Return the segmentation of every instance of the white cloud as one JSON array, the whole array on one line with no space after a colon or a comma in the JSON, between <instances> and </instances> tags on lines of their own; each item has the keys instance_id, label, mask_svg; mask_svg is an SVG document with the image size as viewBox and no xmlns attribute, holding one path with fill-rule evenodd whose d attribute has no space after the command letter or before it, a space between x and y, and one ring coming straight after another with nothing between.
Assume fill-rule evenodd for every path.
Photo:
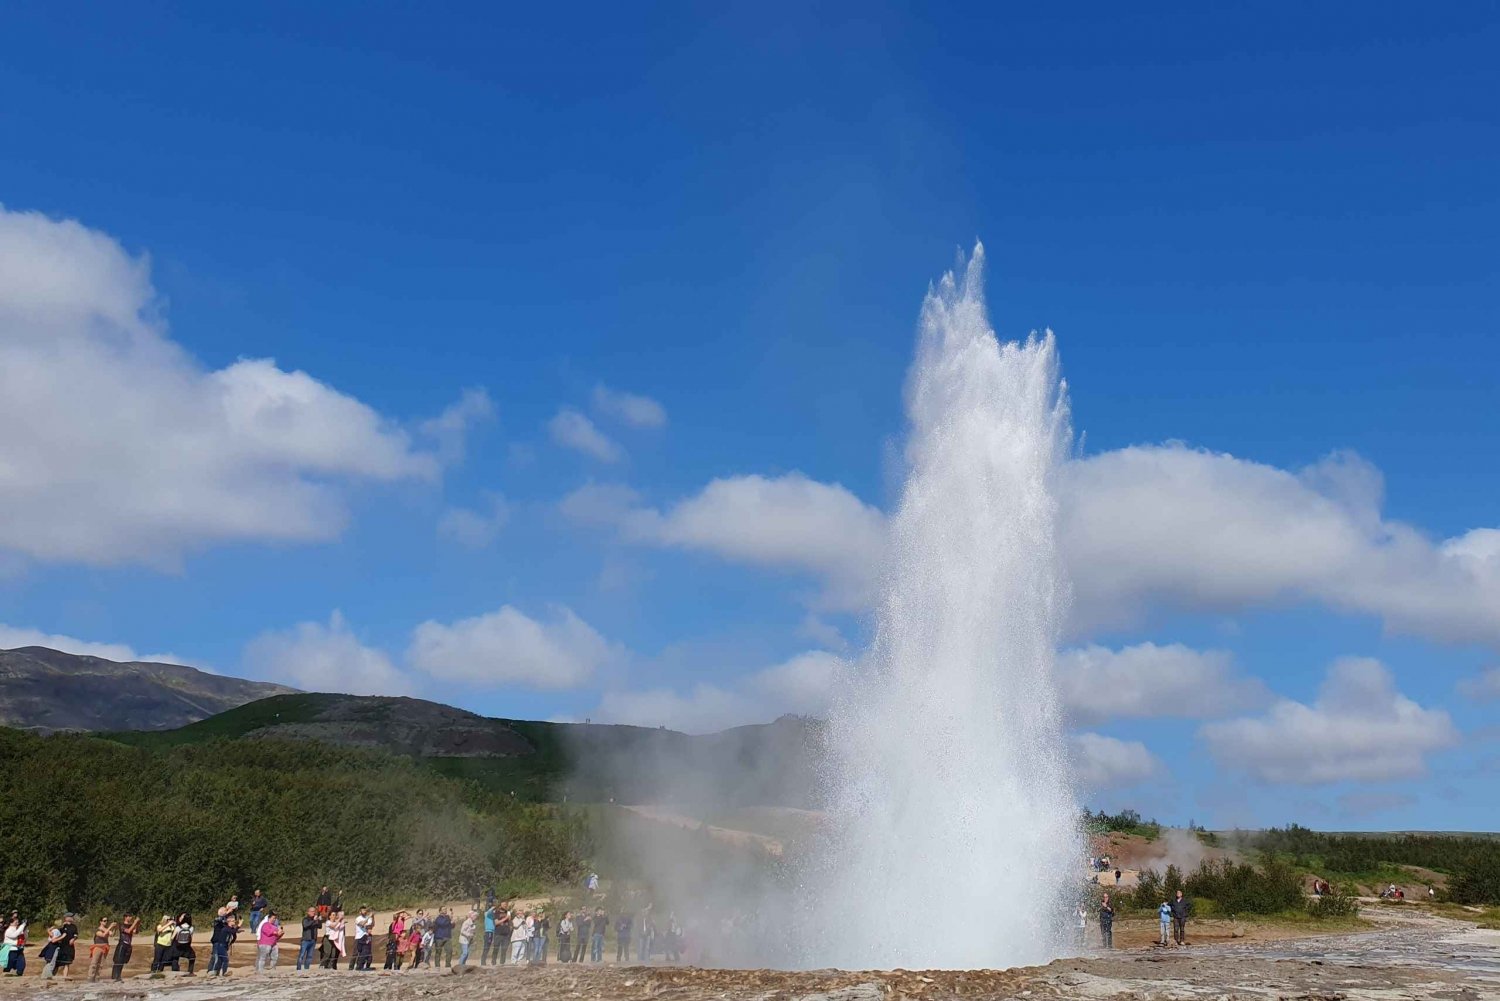
<instances>
[{"instance_id":1,"label":"white cloud","mask_svg":"<svg viewBox=\"0 0 1500 1001\"><path fill-rule=\"evenodd\" d=\"M1459 693L1466 698L1479 702L1486 702L1500 700L1500 666L1495 666L1484 670L1474 677L1461 680L1458 686Z\"/></svg>"},{"instance_id":2,"label":"white cloud","mask_svg":"<svg viewBox=\"0 0 1500 1001\"><path fill-rule=\"evenodd\" d=\"M638 496L626 486L588 485L566 498L560 507L564 514L584 522L615 525L630 541L695 550L754 565L801 570L826 583L822 603L833 608L848 609L865 607L872 597L885 537L884 515L838 484L828 485L796 473L774 478L752 475L713 480L700 492L665 511L639 506Z\"/></svg>"},{"instance_id":3,"label":"white cloud","mask_svg":"<svg viewBox=\"0 0 1500 1001\"><path fill-rule=\"evenodd\" d=\"M396 667L385 653L362 644L352 632L341 613L334 611L327 624L305 621L289 630L264 633L248 644L242 659L250 676L284 682L304 690L362 695L415 695L414 679Z\"/></svg>"},{"instance_id":4,"label":"white cloud","mask_svg":"<svg viewBox=\"0 0 1500 1001\"><path fill-rule=\"evenodd\" d=\"M606 692L591 719L644 726L662 726L691 733L704 733L752 723L765 723L787 713L816 716L826 713L835 683L847 666L845 660L823 651L809 651L791 657L787 661L752 673L728 685L699 683L682 693L667 688Z\"/></svg>"},{"instance_id":5,"label":"white cloud","mask_svg":"<svg viewBox=\"0 0 1500 1001\"><path fill-rule=\"evenodd\" d=\"M848 648L848 641L837 626L812 613L807 613L798 628L797 634L826 649L842 651Z\"/></svg>"},{"instance_id":6,"label":"white cloud","mask_svg":"<svg viewBox=\"0 0 1500 1001\"><path fill-rule=\"evenodd\" d=\"M37 629L0 624L0 650L9 650L31 646L38 646L76 655L91 656L118 662L144 662L194 666L201 670L211 670L200 665L195 665L173 653L155 653L139 654L127 644L89 641L61 634L47 633Z\"/></svg>"},{"instance_id":7,"label":"white cloud","mask_svg":"<svg viewBox=\"0 0 1500 1001\"><path fill-rule=\"evenodd\" d=\"M96 564L140 563L173 568L184 554L220 542L324 540L338 535L346 520L341 483L432 478L440 471L440 456L415 448L408 433L366 405L303 372L283 370L269 359L243 359L216 371L204 368L168 337L145 257L132 257L114 239L76 223L0 208L0 428L0 547L36 560Z\"/></svg>"},{"instance_id":8,"label":"white cloud","mask_svg":"<svg viewBox=\"0 0 1500 1001\"><path fill-rule=\"evenodd\" d=\"M458 400L445 409L441 414L421 423L421 430L437 442L440 454L445 462L453 463L461 460L464 455L468 433L474 425L492 419L494 415L494 404L484 388L472 388L464 391Z\"/></svg>"},{"instance_id":9,"label":"white cloud","mask_svg":"<svg viewBox=\"0 0 1500 1001\"><path fill-rule=\"evenodd\" d=\"M91 656L113 661L131 662L139 659L133 649L126 644L92 642L64 635L45 633L37 629L17 627L0 624L0 651L32 646L40 646L76 655Z\"/></svg>"},{"instance_id":10,"label":"white cloud","mask_svg":"<svg viewBox=\"0 0 1500 1001\"><path fill-rule=\"evenodd\" d=\"M1381 519L1381 475L1357 456L1338 454L1298 473L1179 445L1128 448L1070 463L1063 476L1061 542L1074 579L1078 633L1134 622L1160 608L1227 611L1272 604L1311 600L1342 611L1379 615L1390 629L1452 642L1481 642L1500 647L1500 532L1484 528L1437 544L1406 524Z\"/></svg>"},{"instance_id":11,"label":"white cloud","mask_svg":"<svg viewBox=\"0 0 1500 1001\"><path fill-rule=\"evenodd\" d=\"M632 427L646 429L659 429L667 425L667 414L662 404L652 398L611 389L600 383L593 390L593 405L597 411L617 419Z\"/></svg>"},{"instance_id":12,"label":"white cloud","mask_svg":"<svg viewBox=\"0 0 1500 1001\"><path fill-rule=\"evenodd\" d=\"M1070 739L1070 749L1076 775L1081 786L1088 791L1099 792L1135 785L1157 777L1165 772L1162 763L1141 742L1124 740L1095 733L1074 734Z\"/></svg>"},{"instance_id":13,"label":"white cloud","mask_svg":"<svg viewBox=\"0 0 1500 1001\"><path fill-rule=\"evenodd\" d=\"M455 507L447 509L438 521L437 530L440 537L464 546L477 549L484 548L492 544L509 519L510 507L502 496L491 493L487 498L487 508L483 510Z\"/></svg>"},{"instance_id":14,"label":"white cloud","mask_svg":"<svg viewBox=\"0 0 1500 1001\"><path fill-rule=\"evenodd\" d=\"M1447 642L1477 642L1500 648L1500 529L1481 528L1437 542L1410 525L1382 518L1381 474L1359 457L1342 452L1297 472L1174 444L1126 448L1067 463L1059 479L1059 544L1075 589L1070 635L1082 637L1172 611L1232 612L1280 604L1315 603L1343 612L1380 616L1388 629ZM629 487L590 484L564 500L561 510L580 521L614 525L628 541L692 549L737 562L814 575L825 583L824 606L861 611L873 601L886 547L886 517L845 488L793 474L774 478L750 475L719 479L665 511L645 506Z\"/></svg>"},{"instance_id":15,"label":"white cloud","mask_svg":"<svg viewBox=\"0 0 1500 1001\"><path fill-rule=\"evenodd\" d=\"M603 433L587 416L571 408L564 408L557 413L548 424L548 430L554 442L606 463L617 463L625 458L625 452L618 444Z\"/></svg>"},{"instance_id":16,"label":"white cloud","mask_svg":"<svg viewBox=\"0 0 1500 1001\"><path fill-rule=\"evenodd\" d=\"M1214 757L1223 767L1244 772L1270 783L1323 784L1344 781L1380 781L1420 776L1426 772L1426 755L1455 745L1459 738L1447 711L1426 709L1396 691L1392 674L1381 662L1367 658L1343 658L1333 664L1313 705L1283 699L1262 716L1206 724L1199 730Z\"/></svg>"},{"instance_id":17,"label":"white cloud","mask_svg":"<svg viewBox=\"0 0 1500 1001\"><path fill-rule=\"evenodd\" d=\"M566 607L555 608L550 622L531 618L508 604L497 611L447 624L429 620L415 628L406 658L414 668L435 677L494 685L512 684L544 689L573 688L589 680L601 666L623 658L623 650L605 640L596 630Z\"/></svg>"},{"instance_id":18,"label":"white cloud","mask_svg":"<svg viewBox=\"0 0 1500 1001\"><path fill-rule=\"evenodd\" d=\"M1087 724L1113 718L1210 718L1262 705L1270 695L1259 681L1235 675L1231 655L1224 651L1199 651L1180 644L1158 645L1150 642L1113 650L1094 644L1059 654L1056 677L1063 704L1074 721Z\"/></svg>"}]
</instances>

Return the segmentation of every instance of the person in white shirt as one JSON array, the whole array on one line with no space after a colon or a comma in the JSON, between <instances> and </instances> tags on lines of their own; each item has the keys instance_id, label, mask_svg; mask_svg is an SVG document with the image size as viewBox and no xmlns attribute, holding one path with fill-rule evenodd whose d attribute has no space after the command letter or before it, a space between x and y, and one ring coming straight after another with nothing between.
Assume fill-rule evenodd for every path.
<instances>
[{"instance_id":1,"label":"person in white shirt","mask_svg":"<svg viewBox=\"0 0 1500 1001\"><path fill-rule=\"evenodd\" d=\"M529 942L532 932L532 920L529 914L524 919L515 921L512 938L512 962L519 964L526 959L529 947Z\"/></svg>"},{"instance_id":2,"label":"person in white shirt","mask_svg":"<svg viewBox=\"0 0 1500 1001\"><path fill-rule=\"evenodd\" d=\"M370 970L372 966L372 931L374 920L367 907L362 907L354 922L354 932L355 946L349 969L354 970Z\"/></svg>"},{"instance_id":3,"label":"person in white shirt","mask_svg":"<svg viewBox=\"0 0 1500 1001\"><path fill-rule=\"evenodd\" d=\"M459 932L459 947L460 955L458 964L461 968L466 965L474 936L476 932L478 919L478 910L472 909L461 924Z\"/></svg>"}]
</instances>

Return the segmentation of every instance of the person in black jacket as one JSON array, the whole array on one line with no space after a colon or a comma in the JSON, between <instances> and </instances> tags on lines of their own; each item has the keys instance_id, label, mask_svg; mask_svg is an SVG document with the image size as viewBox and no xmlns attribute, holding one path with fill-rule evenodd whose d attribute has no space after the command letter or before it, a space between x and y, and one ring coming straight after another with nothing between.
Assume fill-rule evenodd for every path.
<instances>
[{"instance_id":1,"label":"person in black jacket","mask_svg":"<svg viewBox=\"0 0 1500 1001\"><path fill-rule=\"evenodd\" d=\"M1171 905L1174 942L1178 945L1185 945L1185 924L1191 912L1191 903L1184 895L1180 888L1176 893L1175 898Z\"/></svg>"},{"instance_id":2,"label":"person in black jacket","mask_svg":"<svg viewBox=\"0 0 1500 1001\"><path fill-rule=\"evenodd\" d=\"M1103 897L1099 910L1099 922L1102 948L1113 949L1112 936L1112 927L1115 913L1108 892Z\"/></svg>"}]
</instances>

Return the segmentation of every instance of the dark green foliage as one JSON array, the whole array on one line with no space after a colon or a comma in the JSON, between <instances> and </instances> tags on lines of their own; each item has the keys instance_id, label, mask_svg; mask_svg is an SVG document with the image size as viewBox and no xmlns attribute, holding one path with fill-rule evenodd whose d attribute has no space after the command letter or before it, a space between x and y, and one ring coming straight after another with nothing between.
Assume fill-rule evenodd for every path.
<instances>
[{"instance_id":1,"label":"dark green foliage","mask_svg":"<svg viewBox=\"0 0 1500 1001\"><path fill-rule=\"evenodd\" d=\"M1316 897L1308 901L1306 908L1310 916L1318 920L1353 917L1358 913L1358 901L1356 897L1339 892Z\"/></svg>"},{"instance_id":2,"label":"dark green foliage","mask_svg":"<svg viewBox=\"0 0 1500 1001\"><path fill-rule=\"evenodd\" d=\"M1447 895L1450 900L1463 904L1500 904L1500 851L1483 853L1477 852L1458 865L1448 885Z\"/></svg>"},{"instance_id":3,"label":"dark green foliage","mask_svg":"<svg viewBox=\"0 0 1500 1001\"><path fill-rule=\"evenodd\" d=\"M1129 892L1121 895L1121 899L1131 908L1150 911L1155 911L1162 901L1172 901L1178 889L1185 889L1185 881L1181 870L1175 865L1169 865L1164 874L1154 869L1148 869L1141 872L1136 886Z\"/></svg>"},{"instance_id":4,"label":"dark green foliage","mask_svg":"<svg viewBox=\"0 0 1500 1001\"><path fill-rule=\"evenodd\" d=\"M1129 808L1116 814L1109 814L1102 810L1097 813L1084 812L1084 828L1095 833L1116 832L1141 836L1153 841L1160 835L1161 827L1157 820L1144 821L1137 811Z\"/></svg>"},{"instance_id":5,"label":"dark green foliage","mask_svg":"<svg viewBox=\"0 0 1500 1001\"><path fill-rule=\"evenodd\" d=\"M1387 835L1319 833L1297 825L1260 832L1252 837L1253 846L1265 852L1288 856L1303 864L1337 873L1368 873L1390 865L1414 865L1440 872L1454 872L1478 857L1500 858L1500 839L1468 835L1422 834Z\"/></svg>"},{"instance_id":6,"label":"dark green foliage","mask_svg":"<svg viewBox=\"0 0 1500 1001\"><path fill-rule=\"evenodd\" d=\"M546 882L574 877L580 856L589 849L584 821L556 808L522 803L435 774L405 758L303 742L218 740L174 747L135 747L75 734L43 738L0 728L0 906L39 916L61 907L196 911L261 886L278 906L306 907L322 883L346 890L346 905L469 896L500 879Z\"/></svg>"},{"instance_id":7,"label":"dark green foliage","mask_svg":"<svg viewBox=\"0 0 1500 1001\"><path fill-rule=\"evenodd\" d=\"M1278 860L1269 860L1259 867L1222 859L1204 861L1198 869L1183 881L1183 890L1190 898L1212 900L1221 912L1231 915L1246 914L1271 914L1302 906L1304 899L1299 875L1292 867Z\"/></svg>"}]
</instances>

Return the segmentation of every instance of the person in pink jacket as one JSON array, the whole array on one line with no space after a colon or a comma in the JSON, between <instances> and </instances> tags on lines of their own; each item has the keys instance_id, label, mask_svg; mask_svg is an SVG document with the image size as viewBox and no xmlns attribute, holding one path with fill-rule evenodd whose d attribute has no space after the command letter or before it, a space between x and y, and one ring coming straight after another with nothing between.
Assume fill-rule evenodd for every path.
<instances>
[{"instance_id":1,"label":"person in pink jacket","mask_svg":"<svg viewBox=\"0 0 1500 1001\"><path fill-rule=\"evenodd\" d=\"M272 910L260 924L257 937L257 947L256 972L263 972L275 968L278 956L278 945L283 933L277 913Z\"/></svg>"}]
</instances>

